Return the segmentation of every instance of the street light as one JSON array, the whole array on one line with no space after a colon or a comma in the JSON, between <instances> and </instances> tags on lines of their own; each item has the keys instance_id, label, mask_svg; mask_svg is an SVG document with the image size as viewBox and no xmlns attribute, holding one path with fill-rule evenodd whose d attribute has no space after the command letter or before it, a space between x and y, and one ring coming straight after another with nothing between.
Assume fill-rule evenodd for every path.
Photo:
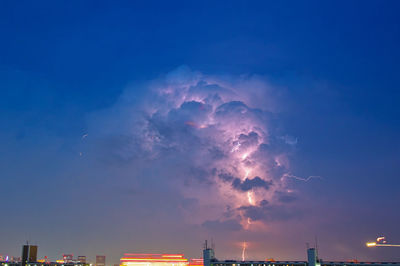
<instances>
[{"instance_id":1,"label":"street light","mask_svg":"<svg viewBox=\"0 0 400 266\"><path fill-rule=\"evenodd\" d=\"M366 246L369 247L400 247L400 244L381 244L374 242L370 242L366 243Z\"/></svg>"},{"instance_id":2,"label":"street light","mask_svg":"<svg viewBox=\"0 0 400 266\"><path fill-rule=\"evenodd\" d=\"M387 244L387 242L384 236L381 236L376 239L376 242L367 242L366 245L368 247L400 247L400 245L396 244Z\"/></svg>"}]
</instances>

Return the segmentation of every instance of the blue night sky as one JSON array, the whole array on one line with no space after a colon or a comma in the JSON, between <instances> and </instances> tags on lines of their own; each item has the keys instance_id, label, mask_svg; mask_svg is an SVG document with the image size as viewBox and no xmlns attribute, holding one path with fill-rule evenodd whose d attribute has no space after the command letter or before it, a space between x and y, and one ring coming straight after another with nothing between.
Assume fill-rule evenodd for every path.
<instances>
[{"instance_id":1,"label":"blue night sky","mask_svg":"<svg viewBox=\"0 0 400 266\"><path fill-rule=\"evenodd\" d=\"M123 252L183 252L189 257L201 257L201 242L214 238L217 258L241 258L243 241L248 243L246 258L305 259L305 243L313 243L317 235L322 259L400 260L398 248L367 248L364 243L382 235L391 243L400 244L400 78L400 1L60 1L4 1L0 2L0 195L0 254L19 256L21 244L28 240L39 245L39 255L57 259L64 253L87 256L93 261L95 254L106 254L108 264L117 263Z\"/></svg>"}]
</instances>

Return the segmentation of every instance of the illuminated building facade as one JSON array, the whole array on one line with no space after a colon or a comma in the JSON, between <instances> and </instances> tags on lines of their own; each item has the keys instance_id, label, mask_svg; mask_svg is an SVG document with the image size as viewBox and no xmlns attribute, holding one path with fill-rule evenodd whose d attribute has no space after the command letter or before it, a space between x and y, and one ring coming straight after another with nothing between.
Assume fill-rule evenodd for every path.
<instances>
[{"instance_id":1,"label":"illuminated building facade","mask_svg":"<svg viewBox=\"0 0 400 266\"><path fill-rule=\"evenodd\" d=\"M189 260L189 266L201 266L205 265L203 263L203 259L197 259L193 258Z\"/></svg>"},{"instance_id":2,"label":"illuminated building facade","mask_svg":"<svg viewBox=\"0 0 400 266\"><path fill-rule=\"evenodd\" d=\"M62 262L29 262L24 265L29 266L89 266L89 264L71 263L66 264ZM20 262L4 261L0 261L0 266L20 266L23 264Z\"/></svg>"},{"instance_id":3,"label":"illuminated building facade","mask_svg":"<svg viewBox=\"0 0 400 266\"><path fill-rule=\"evenodd\" d=\"M123 266L145 266L143 265L150 266L189 266L189 261L185 258L183 254L124 254L124 257L120 259L120 265Z\"/></svg>"}]
</instances>

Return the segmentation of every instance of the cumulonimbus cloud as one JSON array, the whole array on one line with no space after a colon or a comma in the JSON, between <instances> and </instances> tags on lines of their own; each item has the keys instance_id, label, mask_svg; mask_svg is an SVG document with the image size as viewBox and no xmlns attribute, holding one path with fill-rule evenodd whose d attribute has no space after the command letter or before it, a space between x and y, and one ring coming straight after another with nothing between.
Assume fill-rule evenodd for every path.
<instances>
[{"instance_id":1,"label":"cumulonimbus cloud","mask_svg":"<svg viewBox=\"0 0 400 266\"><path fill-rule=\"evenodd\" d=\"M269 85L261 79L247 78L230 79L204 75L185 68L181 68L162 78L148 84L145 95L136 97L134 88L128 89L114 107L97 115L92 129L97 132L97 137L107 140L109 153L128 164L140 159L145 159L158 166L161 170L154 182L158 179L165 183L173 183L183 198L195 203L189 208L182 208L191 216L196 215L196 223L212 229L228 223L232 231L247 227L253 221L263 223L271 221L270 214L290 203L295 198L286 186L284 177L289 174L288 154L295 143L285 134L281 134L276 126L273 99Z\"/></svg>"}]
</instances>

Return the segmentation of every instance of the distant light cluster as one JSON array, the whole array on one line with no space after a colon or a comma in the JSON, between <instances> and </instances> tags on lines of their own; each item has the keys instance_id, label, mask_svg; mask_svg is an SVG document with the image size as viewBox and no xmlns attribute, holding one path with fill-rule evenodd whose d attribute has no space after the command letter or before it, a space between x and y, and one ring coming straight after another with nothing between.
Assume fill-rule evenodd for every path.
<instances>
[{"instance_id":1,"label":"distant light cluster","mask_svg":"<svg viewBox=\"0 0 400 266\"><path fill-rule=\"evenodd\" d=\"M136 254L126 253L120 260L120 265L125 266L143 265L154 266L203 266L203 259L191 259L189 260L185 258L183 254Z\"/></svg>"}]
</instances>

